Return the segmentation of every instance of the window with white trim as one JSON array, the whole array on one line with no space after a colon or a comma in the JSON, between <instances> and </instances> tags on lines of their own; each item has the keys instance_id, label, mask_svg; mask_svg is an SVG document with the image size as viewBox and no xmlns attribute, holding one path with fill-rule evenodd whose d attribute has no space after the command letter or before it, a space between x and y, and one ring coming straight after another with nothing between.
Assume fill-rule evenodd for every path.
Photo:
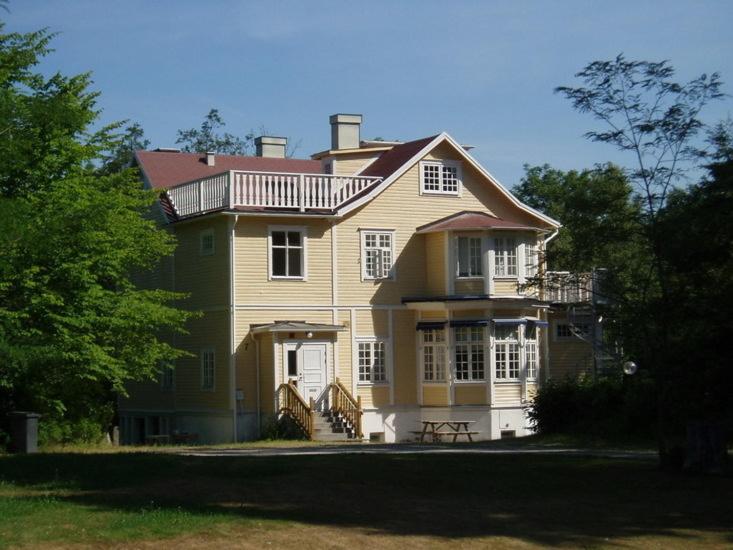
<instances>
[{"instance_id":1,"label":"window with white trim","mask_svg":"<svg viewBox=\"0 0 733 550\"><path fill-rule=\"evenodd\" d=\"M481 326L471 326L467 327L455 327L455 374L456 380L463 381L483 381L485 377L484 344L484 337L485 329Z\"/></svg>"},{"instance_id":2,"label":"window with white trim","mask_svg":"<svg viewBox=\"0 0 733 550\"><path fill-rule=\"evenodd\" d=\"M420 167L421 193L434 193L454 195L459 195L461 179L461 167L458 161L421 161Z\"/></svg>"},{"instance_id":3,"label":"window with white trim","mask_svg":"<svg viewBox=\"0 0 733 550\"><path fill-rule=\"evenodd\" d=\"M202 390L210 391L214 390L215 384L215 352L214 348L203 348L200 353L200 363L201 375L200 377Z\"/></svg>"},{"instance_id":4,"label":"window with white trim","mask_svg":"<svg viewBox=\"0 0 733 550\"><path fill-rule=\"evenodd\" d=\"M422 336L423 376L423 380L427 382L441 382L446 380L446 354L447 354L445 329L441 328L439 329L421 330Z\"/></svg>"},{"instance_id":5,"label":"window with white trim","mask_svg":"<svg viewBox=\"0 0 733 550\"><path fill-rule=\"evenodd\" d=\"M477 277L482 275L481 246L481 237L462 237L458 236L456 240L457 252L456 250L457 262L457 277Z\"/></svg>"},{"instance_id":6,"label":"window with white trim","mask_svg":"<svg viewBox=\"0 0 733 550\"><path fill-rule=\"evenodd\" d=\"M515 238L494 238L494 275L498 277L517 277L517 247Z\"/></svg>"},{"instance_id":7,"label":"window with white trim","mask_svg":"<svg viewBox=\"0 0 733 550\"><path fill-rule=\"evenodd\" d=\"M166 391L171 391L174 386L174 374L175 372L173 364L169 362L165 362L161 364L160 373L160 386L161 390Z\"/></svg>"},{"instance_id":8,"label":"window with white trim","mask_svg":"<svg viewBox=\"0 0 733 550\"><path fill-rule=\"evenodd\" d=\"M525 276L528 278L532 278L537 275L539 266L539 257L537 244L534 240L526 243L524 248L525 252Z\"/></svg>"},{"instance_id":9,"label":"window with white trim","mask_svg":"<svg viewBox=\"0 0 733 550\"><path fill-rule=\"evenodd\" d=\"M519 325L495 325L494 342L495 364L495 378L498 380L518 380L520 372Z\"/></svg>"},{"instance_id":10,"label":"window with white trim","mask_svg":"<svg viewBox=\"0 0 733 550\"><path fill-rule=\"evenodd\" d=\"M394 240L392 231L362 231L362 251L363 279L389 279L393 277Z\"/></svg>"},{"instance_id":11,"label":"window with white trim","mask_svg":"<svg viewBox=\"0 0 733 550\"><path fill-rule=\"evenodd\" d=\"M559 321L555 323L555 334L556 340L569 340L577 337L586 338L590 336L591 332L591 323L590 318L584 317L575 320L573 323Z\"/></svg>"},{"instance_id":12,"label":"window with white trim","mask_svg":"<svg viewBox=\"0 0 733 550\"><path fill-rule=\"evenodd\" d=\"M537 378L538 358L538 339L537 335L538 331L536 325L528 325L525 329L525 358L526 378L529 380L534 380Z\"/></svg>"},{"instance_id":13,"label":"window with white trim","mask_svg":"<svg viewBox=\"0 0 733 550\"><path fill-rule=\"evenodd\" d=\"M199 232L199 253L201 256L212 255L215 253L215 238L213 229L207 229Z\"/></svg>"},{"instance_id":14,"label":"window with white trim","mask_svg":"<svg viewBox=\"0 0 733 550\"><path fill-rule=\"evenodd\" d=\"M289 228L278 229L270 229L270 276L273 278L293 278L300 279L304 278L305 244L305 232L303 229Z\"/></svg>"},{"instance_id":15,"label":"window with white trim","mask_svg":"<svg viewBox=\"0 0 733 550\"><path fill-rule=\"evenodd\" d=\"M385 361L386 357L385 347L385 341L363 341L358 343L358 367L359 383L383 383L387 382Z\"/></svg>"}]
</instances>

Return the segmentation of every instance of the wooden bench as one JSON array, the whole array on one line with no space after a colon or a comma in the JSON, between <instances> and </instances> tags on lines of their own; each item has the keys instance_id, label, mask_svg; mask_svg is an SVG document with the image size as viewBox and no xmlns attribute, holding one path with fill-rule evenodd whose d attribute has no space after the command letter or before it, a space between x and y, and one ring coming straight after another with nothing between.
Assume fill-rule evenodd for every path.
<instances>
[{"instance_id":1,"label":"wooden bench","mask_svg":"<svg viewBox=\"0 0 733 550\"><path fill-rule=\"evenodd\" d=\"M423 429L420 433L420 442L425 442L425 439L428 434L433 442L440 442L443 436L453 436L453 442L457 441L458 436L466 436L469 442L473 441L472 435L476 435L480 432L468 430L468 425L477 421L453 420L422 420ZM446 427L449 429L442 429Z\"/></svg>"},{"instance_id":2,"label":"wooden bench","mask_svg":"<svg viewBox=\"0 0 733 550\"><path fill-rule=\"evenodd\" d=\"M438 431L433 433L433 440L441 441L442 436L452 436L453 438L452 442L456 442L459 436L466 436L469 442L473 442L472 435L476 435L481 432L475 431Z\"/></svg>"}]
</instances>

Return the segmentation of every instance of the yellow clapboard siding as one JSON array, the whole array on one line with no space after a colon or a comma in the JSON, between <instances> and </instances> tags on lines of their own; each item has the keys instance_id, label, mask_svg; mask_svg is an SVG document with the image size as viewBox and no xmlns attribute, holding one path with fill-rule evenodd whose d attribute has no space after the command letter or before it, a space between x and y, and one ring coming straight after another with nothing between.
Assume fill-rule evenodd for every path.
<instances>
[{"instance_id":1,"label":"yellow clapboard siding","mask_svg":"<svg viewBox=\"0 0 733 550\"><path fill-rule=\"evenodd\" d=\"M478 319L485 318L486 314L484 310L475 309L473 310L461 310L453 312L453 317L459 319Z\"/></svg>"},{"instance_id":2,"label":"yellow clapboard siding","mask_svg":"<svg viewBox=\"0 0 733 550\"><path fill-rule=\"evenodd\" d=\"M426 262L425 266L427 278L426 287L428 295L439 296L448 294L446 283L446 267L445 263L447 260L445 256L446 234L442 232L430 233L424 235L425 254Z\"/></svg>"},{"instance_id":3,"label":"yellow clapboard siding","mask_svg":"<svg viewBox=\"0 0 733 550\"><path fill-rule=\"evenodd\" d=\"M421 311L421 320L446 320L446 312L440 311Z\"/></svg>"},{"instance_id":4,"label":"yellow clapboard siding","mask_svg":"<svg viewBox=\"0 0 733 550\"><path fill-rule=\"evenodd\" d=\"M340 155L334 158L333 170L334 174L341 175L355 175L359 173L371 162L377 157L379 153L375 152L369 153L362 153L351 155Z\"/></svg>"},{"instance_id":5,"label":"yellow clapboard siding","mask_svg":"<svg viewBox=\"0 0 733 550\"><path fill-rule=\"evenodd\" d=\"M374 309L370 310L357 310L357 317L356 336L377 336L388 337L388 312L385 310L379 310Z\"/></svg>"},{"instance_id":6,"label":"yellow clapboard siding","mask_svg":"<svg viewBox=\"0 0 733 550\"><path fill-rule=\"evenodd\" d=\"M417 389L416 378L417 374L416 355L416 343L415 316L414 312L405 310L395 310L394 314L394 392L395 404L417 404Z\"/></svg>"},{"instance_id":7,"label":"yellow clapboard siding","mask_svg":"<svg viewBox=\"0 0 733 550\"><path fill-rule=\"evenodd\" d=\"M455 290L455 294L462 295L478 295L484 293L484 283L483 279L457 279L454 286Z\"/></svg>"},{"instance_id":8,"label":"yellow clapboard siding","mask_svg":"<svg viewBox=\"0 0 733 550\"><path fill-rule=\"evenodd\" d=\"M423 388L423 406L447 406L449 403L449 391L447 386L443 385L425 385Z\"/></svg>"},{"instance_id":9,"label":"yellow clapboard siding","mask_svg":"<svg viewBox=\"0 0 733 550\"><path fill-rule=\"evenodd\" d=\"M455 386L455 405L483 405L487 404L487 390L485 384L460 384Z\"/></svg>"},{"instance_id":10,"label":"yellow clapboard siding","mask_svg":"<svg viewBox=\"0 0 733 550\"><path fill-rule=\"evenodd\" d=\"M389 386L369 386L363 385L357 387L357 396L361 397L362 401L362 407L368 409L381 407L389 405L390 397Z\"/></svg>"},{"instance_id":11,"label":"yellow clapboard siding","mask_svg":"<svg viewBox=\"0 0 733 550\"><path fill-rule=\"evenodd\" d=\"M495 384L495 405L499 406L506 405L518 405L521 401L521 385L518 383L514 383L510 384Z\"/></svg>"},{"instance_id":12,"label":"yellow clapboard siding","mask_svg":"<svg viewBox=\"0 0 733 550\"><path fill-rule=\"evenodd\" d=\"M506 295L517 295L518 291L518 283L516 279L494 279L494 294L499 296Z\"/></svg>"}]
</instances>

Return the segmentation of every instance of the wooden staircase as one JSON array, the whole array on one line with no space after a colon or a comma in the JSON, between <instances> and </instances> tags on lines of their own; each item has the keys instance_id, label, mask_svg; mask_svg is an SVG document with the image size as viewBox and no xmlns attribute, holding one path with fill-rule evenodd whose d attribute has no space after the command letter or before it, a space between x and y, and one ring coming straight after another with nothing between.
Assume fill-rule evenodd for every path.
<instances>
[{"instance_id":1,"label":"wooden staircase","mask_svg":"<svg viewBox=\"0 0 733 550\"><path fill-rule=\"evenodd\" d=\"M308 403L303 399L293 381L281 384L277 391L278 413L280 418L287 417L297 426L308 439L322 441L340 441L359 440L363 439L362 424L363 411L360 398L354 398L337 377L336 382L329 384L327 391L328 400L326 408L322 411L317 410L316 405L313 399Z\"/></svg>"}]
</instances>

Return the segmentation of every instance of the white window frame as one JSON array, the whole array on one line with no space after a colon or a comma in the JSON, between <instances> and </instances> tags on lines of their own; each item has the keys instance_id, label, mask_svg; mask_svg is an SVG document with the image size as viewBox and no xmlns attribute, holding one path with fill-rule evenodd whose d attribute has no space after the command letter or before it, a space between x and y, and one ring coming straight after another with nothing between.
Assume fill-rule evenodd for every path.
<instances>
[{"instance_id":1,"label":"white window frame","mask_svg":"<svg viewBox=\"0 0 733 550\"><path fill-rule=\"evenodd\" d=\"M396 280L395 257L395 245L396 231L388 229L360 229L361 269L361 273L362 281L382 281L387 280L392 281ZM384 236L388 236L390 240L390 244L389 248L379 246L375 248L381 251L379 255L380 271L384 272L382 265L384 261L384 253L388 251L391 259L389 269L386 276L376 277L378 276L370 276L367 272L367 250L366 243L368 235L372 236L376 236L377 240Z\"/></svg>"},{"instance_id":2,"label":"white window frame","mask_svg":"<svg viewBox=\"0 0 733 550\"><path fill-rule=\"evenodd\" d=\"M493 351L495 372L494 377L497 383L509 382L510 383L516 383L521 381L522 373L522 364L520 340L520 329L519 325L501 325L504 326L511 326L514 330L515 338L498 338L496 334L496 330L499 326L494 327ZM516 354L516 376L510 376L510 352ZM500 360L500 350L504 350L505 357Z\"/></svg>"},{"instance_id":3,"label":"white window frame","mask_svg":"<svg viewBox=\"0 0 733 550\"><path fill-rule=\"evenodd\" d=\"M356 340L356 375L358 386L376 386L389 385L389 368L388 364L389 358L389 347L387 339L374 337L358 337ZM378 380L374 380L375 364L374 360L375 356L374 350L376 345L382 345L383 360L382 365L383 379ZM361 352L362 346L368 346L370 363L369 368L369 380L362 379L362 359Z\"/></svg>"},{"instance_id":4,"label":"white window frame","mask_svg":"<svg viewBox=\"0 0 733 550\"><path fill-rule=\"evenodd\" d=\"M572 323L568 320L554 320L553 335L553 341L566 341L581 340L573 331L571 325ZM580 322L575 326L586 325L588 328L587 332L581 333L583 337L590 338L593 332L592 319L590 316L586 316L587 321ZM566 335L561 336L558 334L559 326L561 326L564 325L568 327L569 335L565 336Z\"/></svg>"},{"instance_id":5,"label":"white window frame","mask_svg":"<svg viewBox=\"0 0 733 550\"><path fill-rule=\"evenodd\" d=\"M422 161L419 163L420 195L432 195L461 196L462 190L462 167L461 162L450 160L433 160L429 161ZM436 166L440 168L438 175L438 183L439 189L426 189L425 184L425 168L428 166ZM444 173L443 167L456 169L456 190L445 190Z\"/></svg>"},{"instance_id":6,"label":"white window frame","mask_svg":"<svg viewBox=\"0 0 733 550\"><path fill-rule=\"evenodd\" d=\"M268 276L269 280L307 281L307 227L303 226L274 225L268 227L267 251L268 259ZM277 275L273 275L273 245L272 234L275 232L286 232L286 262L289 261L287 238L287 232L298 232L301 236L301 276Z\"/></svg>"},{"instance_id":7,"label":"white window frame","mask_svg":"<svg viewBox=\"0 0 733 550\"><path fill-rule=\"evenodd\" d=\"M475 383L482 383L487 381L487 368L491 366L486 353L486 346L488 335L486 326L467 326L465 327L452 327L453 347L453 379L456 384ZM468 378L459 378L458 371L458 349L462 346L467 346ZM459 329L468 329L470 335L473 329L480 329L482 337L481 341L475 341L469 338L469 341L459 341L457 337ZM474 375L473 347L475 346L481 352L483 364L482 366L483 376L479 377Z\"/></svg>"},{"instance_id":8,"label":"white window frame","mask_svg":"<svg viewBox=\"0 0 733 550\"><path fill-rule=\"evenodd\" d=\"M537 276L539 272L539 247L537 241L530 240L524 243L524 270L526 279L531 279Z\"/></svg>"},{"instance_id":9,"label":"white window frame","mask_svg":"<svg viewBox=\"0 0 733 550\"><path fill-rule=\"evenodd\" d=\"M206 347L200 349L200 387L201 391L215 391L216 385L216 355L214 347ZM207 370L210 366L211 370L210 385L208 378ZM209 360L211 364L209 366Z\"/></svg>"},{"instance_id":10,"label":"white window frame","mask_svg":"<svg viewBox=\"0 0 733 550\"><path fill-rule=\"evenodd\" d=\"M448 331L444 328L436 329L419 330L420 356L422 376L422 382L426 384L436 383L439 384L445 384L448 380L449 362L448 353L449 349L448 342ZM432 376L428 379L426 367L426 355L429 350L433 358L433 371ZM443 356L443 368L442 377L438 376L437 368L438 364L437 358L439 354ZM438 334L442 334L442 340L433 339L431 340L425 340L428 334L437 336Z\"/></svg>"},{"instance_id":11,"label":"white window frame","mask_svg":"<svg viewBox=\"0 0 733 550\"><path fill-rule=\"evenodd\" d=\"M215 234L213 228L209 228L199 232L199 256L210 256L215 254ZM205 241L210 238L211 248L208 248L204 246Z\"/></svg>"},{"instance_id":12,"label":"white window frame","mask_svg":"<svg viewBox=\"0 0 733 550\"><path fill-rule=\"evenodd\" d=\"M538 379L539 365L539 352L540 330L539 326L534 326L535 333L533 338L528 337L527 332L529 327L525 325L524 332L524 340L525 372L526 380L534 382ZM530 368L531 364L533 367L533 373Z\"/></svg>"},{"instance_id":13,"label":"white window frame","mask_svg":"<svg viewBox=\"0 0 733 550\"><path fill-rule=\"evenodd\" d=\"M483 243L484 239L480 236L470 235L459 235L454 238L455 276L457 280L478 279L482 279L484 275L483 254ZM468 251L469 271L471 266L471 253L472 249L471 244L472 240L478 241L478 263L479 273L475 273L471 272L467 275L460 275L460 239L468 239Z\"/></svg>"},{"instance_id":14,"label":"white window frame","mask_svg":"<svg viewBox=\"0 0 733 550\"><path fill-rule=\"evenodd\" d=\"M519 260L518 255L519 249L516 237L510 237L502 236L500 237L495 237L493 242L494 254L493 277L499 279L519 279L519 268L518 264ZM509 270L510 249L514 251L513 257L514 259L514 273L510 275ZM499 272L500 264L503 268L503 273ZM513 247L508 244L513 242Z\"/></svg>"}]
</instances>

